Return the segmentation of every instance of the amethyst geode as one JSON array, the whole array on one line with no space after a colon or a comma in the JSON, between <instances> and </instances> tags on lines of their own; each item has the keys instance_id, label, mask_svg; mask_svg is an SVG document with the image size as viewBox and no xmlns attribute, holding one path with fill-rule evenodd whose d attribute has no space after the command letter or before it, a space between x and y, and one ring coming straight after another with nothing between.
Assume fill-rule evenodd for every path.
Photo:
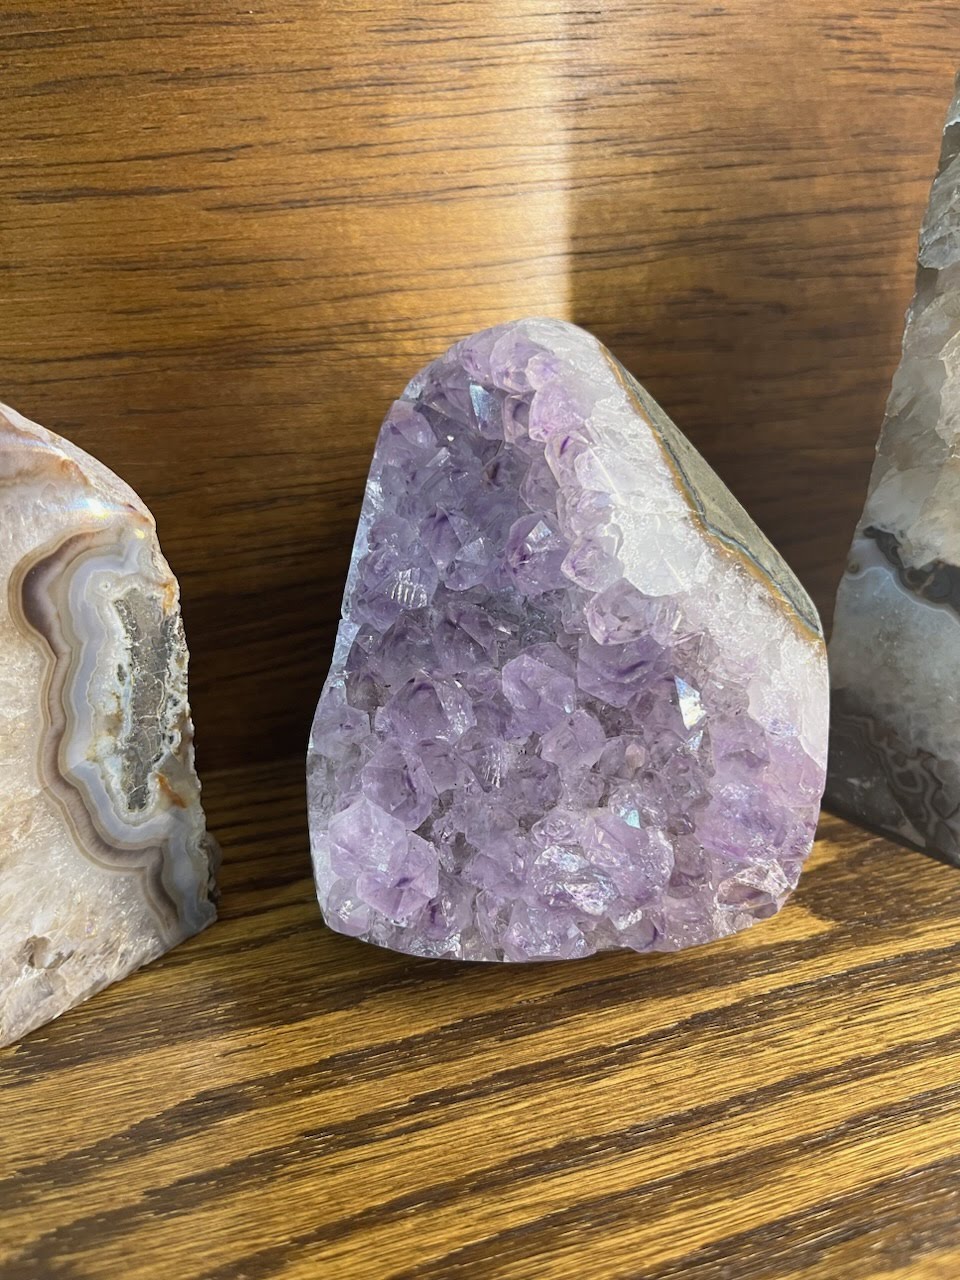
<instances>
[{"instance_id":1,"label":"amethyst geode","mask_svg":"<svg viewBox=\"0 0 960 1280\"><path fill-rule=\"evenodd\" d=\"M411 954L477 960L565 959L608 949L669 950L717 939L775 913L793 888L812 842L824 780L827 733L827 674L817 612L784 562L658 406L591 335L562 321L526 320L487 330L461 342L419 374L388 413L376 446L351 564L335 656L313 726L308 765L312 843L320 904L331 928Z\"/></svg>"}]
</instances>

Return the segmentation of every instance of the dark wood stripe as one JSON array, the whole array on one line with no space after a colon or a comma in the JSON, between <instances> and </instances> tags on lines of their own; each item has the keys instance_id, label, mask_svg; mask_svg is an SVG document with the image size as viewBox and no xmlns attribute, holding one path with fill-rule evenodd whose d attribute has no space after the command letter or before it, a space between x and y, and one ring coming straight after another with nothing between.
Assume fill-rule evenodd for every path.
<instances>
[{"instance_id":1,"label":"dark wood stripe","mask_svg":"<svg viewBox=\"0 0 960 1280\"><path fill-rule=\"evenodd\" d=\"M849 1280L861 1280L921 1262L924 1255L955 1251L960 1244L960 1157L940 1160L870 1184L848 1195L829 1197L797 1213L777 1218L752 1231L739 1233L678 1258L676 1262L646 1270L643 1280L712 1280L725 1269L734 1269L738 1280L787 1280L791 1276L831 1274ZM948 1280L954 1264L946 1259L941 1274ZM904 1214L904 1197L909 1193L911 1212Z\"/></svg>"},{"instance_id":2,"label":"dark wood stripe","mask_svg":"<svg viewBox=\"0 0 960 1280\"><path fill-rule=\"evenodd\" d=\"M948 1090L958 1067L960 874L826 818L819 850L787 912L738 940L671 958L606 957L580 965L463 971L395 958L325 932L314 901L305 821L303 752L330 651L371 448L384 412L414 371L464 334L524 313L559 314L589 328L655 396L796 571L826 621L862 501L913 281L916 239L960 44L955 0L847 7L833 0L750 0L470 5L461 0L246 5L24 0L0 12L3 204L0 208L1 398L72 438L125 477L156 513L165 553L182 583L200 767L212 829L224 846L222 920L214 930L0 1055L0 1275L6 1280L394 1279L419 1275L467 1280L859 1280L960 1274L955 1198L960 1100Z\"/></svg>"},{"instance_id":3,"label":"dark wood stripe","mask_svg":"<svg viewBox=\"0 0 960 1280\"><path fill-rule=\"evenodd\" d=\"M400 1107L385 1108L318 1130L306 1129L294 1142L249 1155L230 1165L215 1165L203 1173L163 1189L154 1188L141 1210L124 1207L111 1214L75 1221L71 1228L81 1237L94 1233L101 1242L128 1232L158 1213L174 1213L268 1182L321 1148L327 1157L422 1128L426 1116L436 1125L447 1111L472 1104L494 1104L498 1095L567 1082L573 1085L629 1067L644 1051L664 1046L674 1053L708 1039L730 1039L740 1030L760 1026L812 1001L829 986L829 1001L842 1006L853 997L867 1003L895 985L887 961L745 999L677 1022L666 1030L488 1075L461 1087L414 1095ZM432 1063L434 1041L411 1038L387 1045L381 1055L374 1049L332 1057L315 1065L247 1081L237 1088L199 1093L189 1102L73 1155L20 1171L9 1183L0 1182L0 1201L13 1206L65 1178L78 1181L132 1147L145 1150L161 1139L176 1140L243 1113L259 1101L306 1091L311 1097L342 1086L343 1080L378 1080L393 1062ZM960 1035L953 1032L816 1072L803 1072L706 1108L694 1107L660 1122L535 1152L502 1166L484 1188L508 1186L523 1178L580 1164L593 1155L632 1149L655 1130L662 1137L678 1126L693 1130L732 1111L832 1083L870 1079L880 1068L935 1056L960 1046ZM941 980L946 988L956 989L958 945L915 957L912 981ZM501 1042L511 1034L506 1020L482 1033ZM470 1179L450 1190L451 1197L479 1190ZM484 1035L470 1035L468 1042L480 1042ZM336 1230L342 1234L349 1226L342 1222Z\"/></svg>"}]
</instances>

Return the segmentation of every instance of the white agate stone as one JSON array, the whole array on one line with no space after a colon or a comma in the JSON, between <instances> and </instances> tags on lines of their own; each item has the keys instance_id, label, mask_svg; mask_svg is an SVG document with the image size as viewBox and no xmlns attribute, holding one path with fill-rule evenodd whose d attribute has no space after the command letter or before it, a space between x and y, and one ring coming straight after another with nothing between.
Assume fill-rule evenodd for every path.
<instances>
[{"instance_id":1,"label":"white agate stone","mask_svg":"<svg viewBox=\"0 0 960 1280\"><path fill-rule=\"evenodd\" d=\"M99 462L52 433L0 405L0 964L0 1044L9 1043L161 954L212 922L216 846L207 834L193 762L193 729L187 697L187 653L180 616L178 586L159 549L153 518L134 492Z\"/></svg>"}]
</instances>

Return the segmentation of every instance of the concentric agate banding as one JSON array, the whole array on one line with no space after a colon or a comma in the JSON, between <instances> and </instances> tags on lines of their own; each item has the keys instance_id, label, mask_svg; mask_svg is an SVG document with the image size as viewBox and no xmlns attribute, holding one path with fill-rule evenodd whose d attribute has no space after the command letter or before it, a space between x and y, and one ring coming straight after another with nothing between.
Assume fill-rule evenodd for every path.
<instances>
[{"instance_id":1,"label":"concentric agate banding","mask_svg":"<svg viewBox=\"0 0 960 1280\"><path fill-rule=\"evenodd\" d=\"M192 727L187 699L187 654L180 617L178 588L159 550L152 518L133 492L95 460L9 409L0 416L0 572L6 580L0 596L0 631L7 660L0 684L0 781L6 805L0 813L0 1043L20 1035L210 923L216 847L206 833L193 764Z\"/></svg>"},{"instance_id":2,"label":"concentric agate banding","mask_svg":"<svg viewBox=\"0 0 960 1280\"><path fill-rule=\"evenodd\" d=\"M207 900L197 900L196 885L175 882L189 864L188 845L196 836L189 808L197 791L177 753L190 721L186 698L186 653L174 579L157 575L150 547L151 523L133 511L120 520L106 518L99 526L74 533L20 562L10 582L9 605L14 622L43 647L48 664L41 701L45 728L38 745L38 773L57 801L83 855L101 867L137 875L159 930L170 944L209 921ZM119 655L121 660L105 670L105 655Z\"/></svg>"}]
</instances>

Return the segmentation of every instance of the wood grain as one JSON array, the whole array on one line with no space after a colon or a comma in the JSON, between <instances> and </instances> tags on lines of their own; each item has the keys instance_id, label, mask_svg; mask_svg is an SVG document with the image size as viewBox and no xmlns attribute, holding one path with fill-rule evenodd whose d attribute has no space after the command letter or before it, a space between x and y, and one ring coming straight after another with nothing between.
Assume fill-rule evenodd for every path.
<instances>
[{"instance_id":1,"label":"wood grain","mask_svg":"<svg viewBox=\"0 0 960 1280\"><path fill-rule=\"evenodd\" d=\"M799 1277L954 1276L960 1261L960 1067L959 878L954 871L827 817L814 858L789 909L733 940L676 956L609 955L578 963L509 968L411 960L343 939L321 927L306 870L299 771L286 764L213 775L207 794L228 848L220 925L4 1054L0 1076L0 1274L8 1278L265 1280L280 1277L622 1277L769 1280Z\"/></svg>"},{"instance_id":2,"label":"wood grain","mask_svg":"<svg viewBox=\"0 0 960 1280\"><path fill-rule=\"evenodd\" d=\"M926 1280L960 1273L959 876L830 818L791 907L744 936L678 957L619 956L518 970L418 962L355 944L322 929L310 885L300 755L329 651L370 449L385 406L422 362L463 333L518 314L554 313L591 327L657 396L787 554L826 614L858 511L912 285L915 244L960 44L955 3L845 5L836 0L609 0L421 0L156 3L20 0L0 11L0 342L1 398L96 453L134 484L157 513L165 548L183 586L199 741L212 825L225 847L221 924L0 1057L0 1276L5 1280L312 1280L316 1277L717 1280Z\"/></svg>"},{"instance_id":3,"label":"wood grain","mask_svg":"<svg viewBox=\"0 0 960 1280\"><path fill-rule=\"evenodd\" d=\"M960 47L955 3L847 5L820 0L576 4L554 0L340 4L282 0L267 7L74 0L66 6L19 2L0 15L3 201L0 210L3 399L97 453L135 485L157 514L166 551L183 584L203 761L209 769L273 758L304 742L317 686L325 669L371 446L386 407L419 365L463 333L518 314L555 313L592 327L674 416L784 551L827 613L861 500L911 287L917 234Z\"/></svg>"}]
</instances>

